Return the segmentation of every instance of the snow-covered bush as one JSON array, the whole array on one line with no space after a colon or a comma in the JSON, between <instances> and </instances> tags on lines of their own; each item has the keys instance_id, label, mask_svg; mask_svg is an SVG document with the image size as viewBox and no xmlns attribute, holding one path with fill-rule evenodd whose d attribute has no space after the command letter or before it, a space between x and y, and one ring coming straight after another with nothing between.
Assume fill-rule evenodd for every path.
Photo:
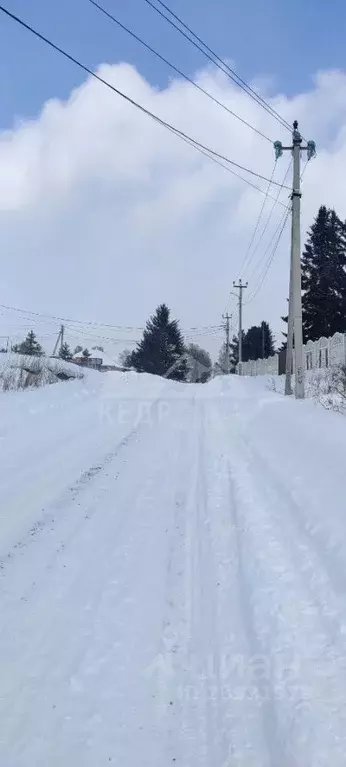
<instances>
[{"instance_id":1,"label":"snow-covered bush","mask_svg":"<svg viewBox=\"0 0 346 767\"><path fill-rule=\"evenodd\" d=\"M5 391L22 390L28 388L34 388L58 382L77 378L82 379L85 373L77 366L59 359L51 358L43 356L30 356L18 354L8 354L2 353L0 356L0 391Z\"/></svg>"},{"instance_id":2,"label":"snow-covered bush","mask_svg":"<svg viewBox=\"0 0 346 767\"><path fill-rule=\"evenodd\" d=\"M312 371L306 380L306 389L307 396L311 397L320 403L327 409L346 414L346 365L336 365L327 369L315 371Z\"/></svg>"},{"instance_id":3,"label":"snow-covered bush","mask_svg":"<svg viewBox=\"0 0 346 767\"><path fill-rule=\"evenodd\" d=\"M346 415L346 364L338 364L328 368L306 371L305 378L305 398L314 400L325 408ZM284 394L285 386L285 375L279 376L263 376L254 377L253 380L261 381L262 379L266 388L280 394ZM295 380L293 374L291 379L293 395Z\"/></svg>"}]
</instances>

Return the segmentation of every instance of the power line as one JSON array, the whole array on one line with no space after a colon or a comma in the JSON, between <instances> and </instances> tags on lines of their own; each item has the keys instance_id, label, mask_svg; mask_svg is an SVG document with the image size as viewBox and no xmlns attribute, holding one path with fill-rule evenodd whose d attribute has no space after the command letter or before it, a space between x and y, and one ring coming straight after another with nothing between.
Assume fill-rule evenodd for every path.
<instances>
[{"instance_id":1,"label":"power line","mask_svg":"<svg viewBox=\"0 0 346 767\"><path fill-rule=\"evenodd\" d=\"M300 177L300 181L302 181L304 175L308 164L309 160L307 159L304 166L303 170Z\"/></svg>"},{"instance_id":2,"label":"power line","mask_svg":"<svg viewBox=\"0 0 346 767\"><path fill-rule=\"evenodd\" d=\"M34 317L45 318L49 320L55 320L61 322L70 323L80 325L85 325L93 327L109 328L117 330L130 330L128 331L138 330L142 331L144 327L129 326L125 326L101 323L94 321L81 320L68 318L37 312L6 305L0 304L0 308L26 315L29 315Z\"/></svg>"},{"instance_id":3,"label":"power line","mask_svg":"<svg viewBox=\"0 0 346 767\"><path fill-rule=\"evenodd\" d=\"M163 62L180 76L192 85L212 101L252 130L271 144L274 142L270 138L254 126L232 110L222 102L220 101L181 70L177 66L172 63L135 33L95 0L88 0L91 4L129 35L143 46L150 52Z\"/></svg>"},{"instance_id":4,"label":"power line","mask_svg":"<svg viewBox=\"0 0 346 767\"><path fill-rule=\"evenodd\" d=\"M188 328L185 329L189 330L194 330L198 331L199 330L203 330L218 329L222 326L219 324L218 325L214 325L198 326L192 326Z\"/></svg>"},{"instance_id":5,"label":"power line","mask_svg":"<svg viewBox=\"0 0 346 767\"><path fill-rule=\"evenodd\" d=\"M46 325L54 321L62 322L66 323L66 327L74 332L96 338L105 338L104 334L98 335L95 331L99 328L103 328L112 329L118 331L143 331L145 326L126 326L103 323L93 320L85 320L73 319L60 316L47 314L19 308L7 305L0 304L0 308L9 311L13 311L20 314L23 320L25 315L29 315L28 320L37 323L41 322ZM183 332L191 334L195 333L202 336L204 333L218 331L222 325L218 324L216 325L208 325L194 326L183 328ZM10 325L16 329L25 329L28 325ZM121 339L125 341L131 339ZM73 327L75 325L82 327Z\"/></svg>"},{"instance_id":6,"label":"power line","mask_svg":"<svg viewBox=\"0 0 346 767\"><path fill-rule=\"evenodd\" d=\"M283 186L278 190L277 195L272 206L270 210L266 221L264 225L259 238L254 248L247 265L246 268L248 268L253 260L256 253L260 245L267 230L273 215L276 206L279 202L279 199ZM283 179L282 184L283 185L288 175L289 171L291 167L292 161L291 161L288 166ZM252 276L256 271L256 264L252 272ZM291 209L286 205L287 210ZM272 240L271 240L268 247L270 247ZM267 252L266 249L264 256ZM260 259L260 264L262 259Z\"/></svg>"},{"instance_id":7,"label":"power line","mask_svg":"<svg viewBox=\"0 0 346 767\"><path fill-rule=\"evenodd\" d=\"M291 131L291 127L287 121L283 118L258 94L222 59L200 38L195 34L191 28L187 25L166 5L160 0L156 0L163 7L196 39L194 40L176 24L150 0L144 1L191 43L207 58L230 78L239 87L269 114L277 120L282 127Z\"/></svg>"},{"instance_id":8,"label":"power line","mask_svg":"<svg viewBox=\"0 0 346 767\"><path fill-rule=\"evenodd\" d=\"M203 155L225 170L246 183L251 187L262 194L266 195L266 192L261 188L254 184L250 181L239 174L216 158L210 155L205 151L201 149L196 146L193 147ZM268 194L267 193L267 197L275 201L275 198ZM279 204L284 207L287 208L285 204L279 201ZM188 145L191 142L186 139L183 139Z\"/></svg>"},{"instance_id":9,"label":"power line","mask_svg":"<svg viewBox=\"0 0 346 767\"><path fill-rule=\"evenodd\" d=\"M164 120L137 102L104 79L63 49L44 36L28 24L7 9L0 5L0 10L15 21L21 26L29 31L46 44L72 62L88 74L103 84L119 96L120 96L143 113L179 137L192 143L193 146L203 150L220 159L254 176L268 182L268 178L231 160L227 157L206 146L179 129Z\"/></svg>"},{"instance_id":10,"label":"power line","mask_svg":"<svg viewBox=\"0 0 346 767\"><path fill-rule=\"evenodd\" d=\"M283 219L280 223L280 230L276 241L272 251L261 275L260 280L255 290L246 303L250 303L257 295L262 286L267 275L276 253L279 244L289 216L290 210L288 210L284 215Z\"/></svg>"},{"instance_id":11,"label":"power line","mask_svg":"<svg viewBox=\"0 0 346 767\"><path fill-rule=\"evenodd\" d=\"M247 261L253 244L259 227L264 210L265 205L267 201L270 188L277 164L277 160L275 160L272 172L265 195L252 235L246 252L241 266L238 273L242 274L244 270Z\"/></svg>"},{"instance_id":12,"label":"power line","mask_svg":"<svg viewBox=\"0 0 346 767\"><path fill-rule=\"evenodd\" d=\"M222 326L219 326L218 328L211 331L205 331L200 333L190 334L186 334L186 339L189 340L198 339L204 337L212 337L217 336L220 331L222 328Z\"/></svg>"}]
</instances>

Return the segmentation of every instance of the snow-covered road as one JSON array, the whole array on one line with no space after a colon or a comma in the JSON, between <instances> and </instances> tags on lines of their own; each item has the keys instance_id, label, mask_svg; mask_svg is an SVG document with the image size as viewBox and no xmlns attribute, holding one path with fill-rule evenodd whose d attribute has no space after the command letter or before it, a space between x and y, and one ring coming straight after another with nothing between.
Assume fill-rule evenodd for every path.
<instances>
[{"instance_id":1,"label":"snow-covered road","mask_svg":"<svg viewBox=\"0 0 346 767\"><path fill-rule=\"evenodd\" d=\"M0 764L6 767L169 767L344 767L346 760L346 516L345 483L346 421L309 403L291 401L262 388L258 381L228 377L200 386L172 384L149 376L93 375L88 382L58 385L39 391L2 396L0 404L0 568Z\"/></svg>"}]
</instances>

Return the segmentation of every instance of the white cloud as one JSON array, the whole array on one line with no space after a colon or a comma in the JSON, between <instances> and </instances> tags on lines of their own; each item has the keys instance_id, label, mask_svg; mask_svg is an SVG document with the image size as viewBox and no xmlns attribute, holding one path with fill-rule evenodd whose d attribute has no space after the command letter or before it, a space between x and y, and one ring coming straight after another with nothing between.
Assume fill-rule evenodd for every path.
<instances>
[{"instance_id":1,"label":"white cloud","mask_svg":"<svg viewBox=\"0 0 346 767\"><path fill-rule=\"evenodd\" d=\"M223 310L230 307L229 293L238 274L263 199L260 194L198 153L95 81L90 79L64 103L54 100L47 103L36 121L24 122L0 137L0 198L1 302L38 311L123 325L142 325L159 302L166 301L185 328L198 325L219 324ZM153 89L132 66L123 64L101 67L100 75L159 115L230 158L269 176L274 162L273 147L184 82L173 80L164 91ZM309 225L320 204L334 205L341 216L346 216L344 197L344 171L346 156L346 74L334 71L317 74L311 90L292 99L279 95L270 102L290 123L297 117L304 136L317 140L318 156L310 165L304 177L303 228ZM289 262L287 230L262 289L244 311L245 326L266 318L281 332L280 314L285 310ZM287 143L291 136L220 73L208 70L197 74L199 84L274 140L278 138ZM261 269L252 274L283 212L277 205L267 233L245 277L249 282L248 296L256 286ZM14 315L2 315L2 332L13 332ZM281 159L275 178L282 180L289 157ZM221 341L206 338L202 339L215 352ZM265 189L266 183L250 179ZM282 192L282 201L287 201L287 191Z\"/></svg>"}]
</instances>

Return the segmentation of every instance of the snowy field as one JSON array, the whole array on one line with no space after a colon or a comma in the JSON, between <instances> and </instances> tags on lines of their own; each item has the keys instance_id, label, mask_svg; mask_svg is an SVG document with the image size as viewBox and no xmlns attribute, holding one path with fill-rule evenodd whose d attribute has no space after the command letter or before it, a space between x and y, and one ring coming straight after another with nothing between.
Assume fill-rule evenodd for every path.
<instances>
[{"instance_id":1,"label":"snowy field","mask_svg":"<svg viewBox=\"0 0 346 767\"><path fill-rule=\"evenodd\" d=\"M0 665L0 764L6 767L169 767L344 767L346 751L346 647L345 420L338 414L270 392L259 379L218 378L203 386L178 384L147 375L86 372L85 379L23 392L9 392L0 396Z\"/></svg>"}]
</instances>

